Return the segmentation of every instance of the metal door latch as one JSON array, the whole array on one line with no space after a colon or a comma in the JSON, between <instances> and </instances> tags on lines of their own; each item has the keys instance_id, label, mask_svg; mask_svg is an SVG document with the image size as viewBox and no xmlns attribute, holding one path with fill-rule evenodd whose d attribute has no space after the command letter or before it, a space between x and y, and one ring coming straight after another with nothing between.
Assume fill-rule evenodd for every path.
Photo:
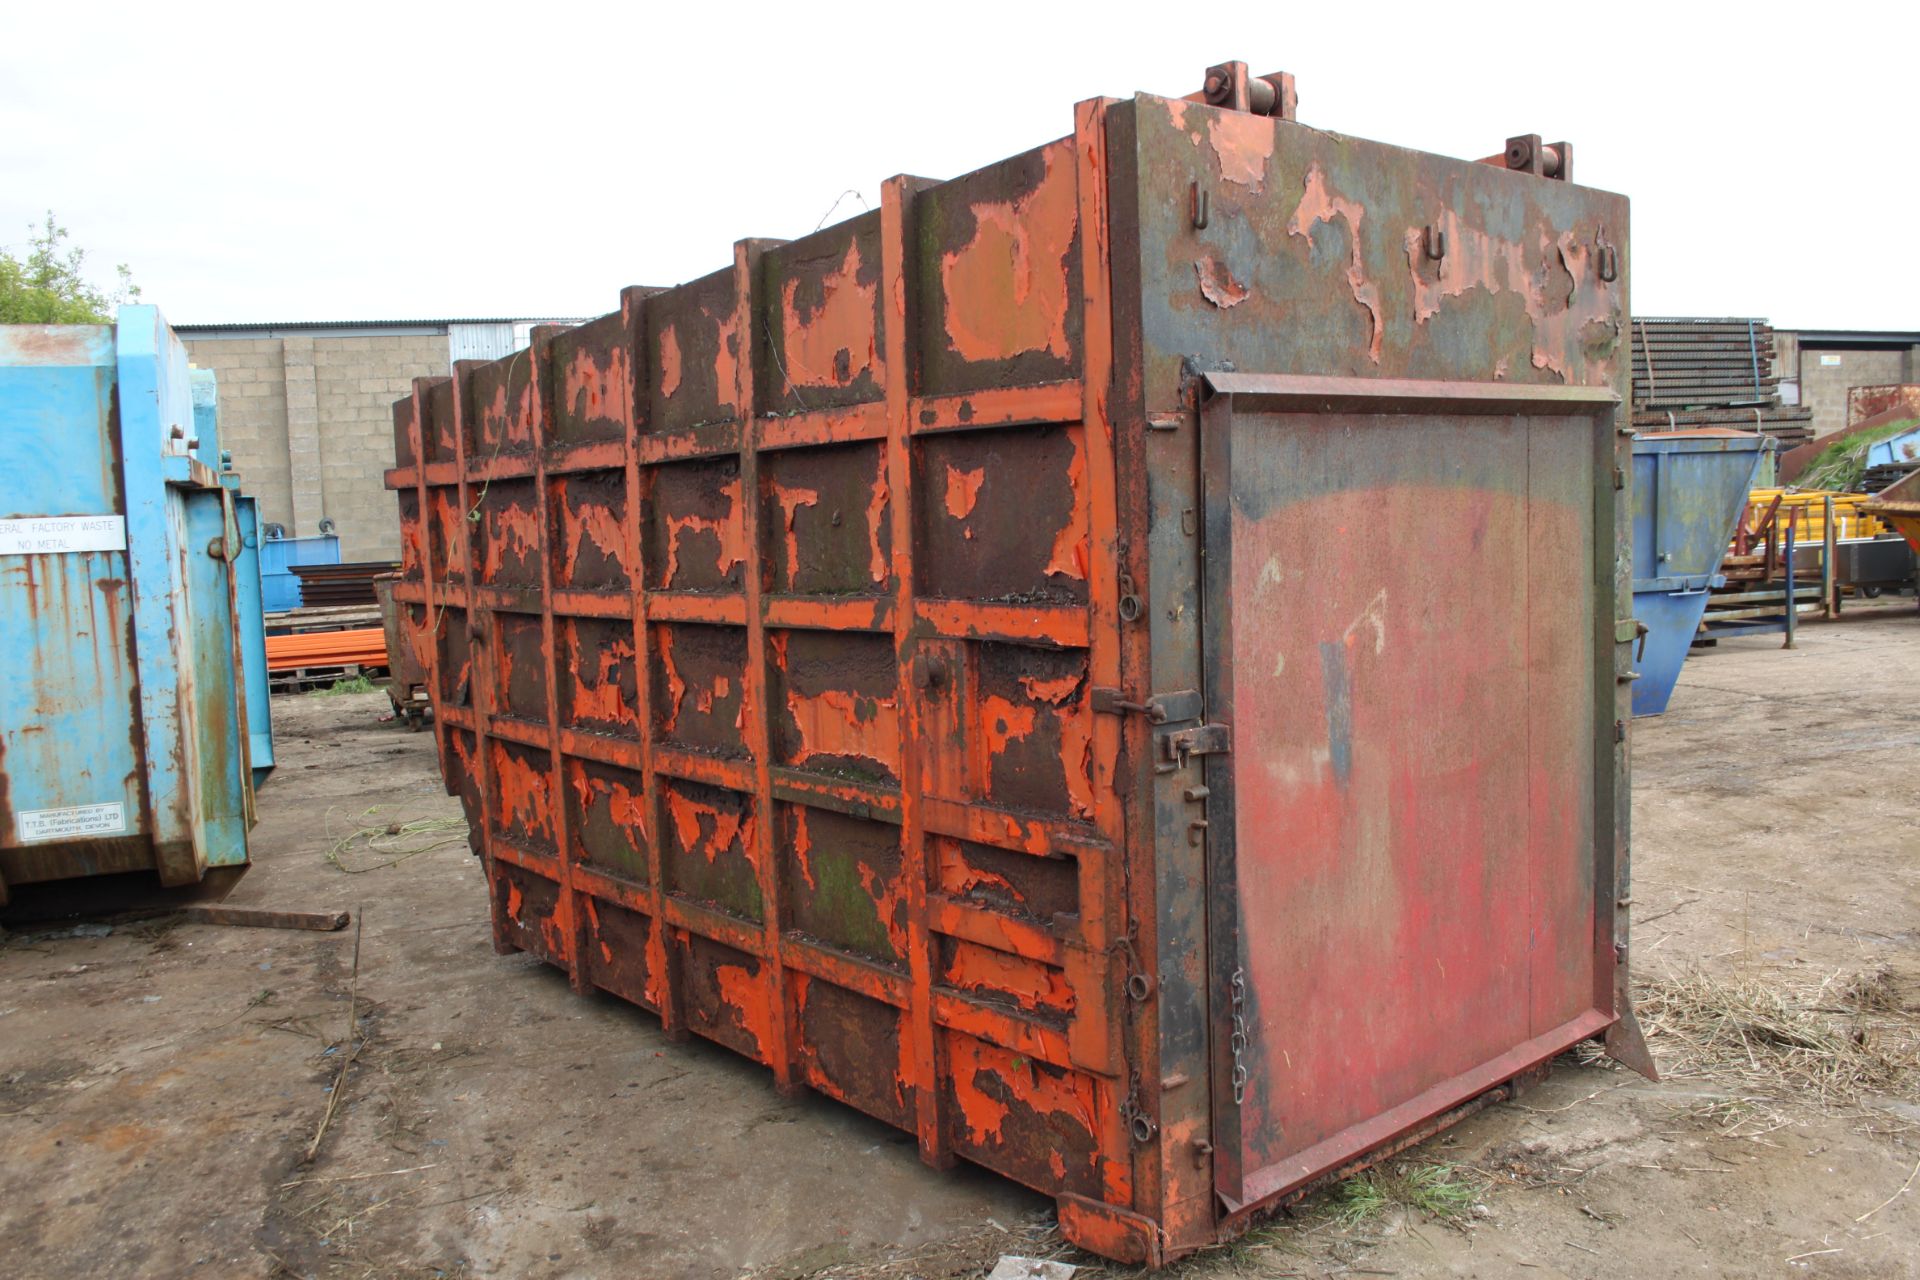
<instances>
[{"instance_id":1,"label":"metal door latch","mask_svg":"<svg viewBox=\"0 0 1920 1280\"><path fill-rule=\"evenodd\" d=\"M1164 731L1158 735L1159 759L1155 769L1160 772L1167 772L1185 766L1191 756L1228 753L1231 749L1229 725L1217 723L1206 723L1180 729Z\"/></svg>"},{"instance_id":2,"label":"metal door latch","mask_svg":"<svg viewBox=\"0 0 1920 1280\"><path fill-rule=\"evenodd\" d=\"M1177 690L1149 696L1143 703L1124 699L1119 689L1097 686L1093 691L1093 709L1099 714L1142 714L1154 725L1197 719L1204 711L1200 692L1193 690Z\"/></svg>"}]
</instances>

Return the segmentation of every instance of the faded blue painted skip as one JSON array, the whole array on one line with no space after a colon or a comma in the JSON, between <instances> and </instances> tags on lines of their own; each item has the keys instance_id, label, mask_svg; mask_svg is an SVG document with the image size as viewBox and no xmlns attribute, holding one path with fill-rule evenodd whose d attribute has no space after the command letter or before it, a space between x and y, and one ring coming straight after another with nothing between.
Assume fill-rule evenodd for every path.
<instances>
[{"instance_id":1,"label":"faded blue painted skip","mask_svg":"<svg viewBox=\"0 0 1920 1280\"><path fill-rule=\"evenodd\" d=\"M1722 582L1718 570L1762 460L1766 439L1755 434L1664 433L1636 437L1633 443L1633 587L1635 616L1648 630L1634 666L1640 675L1631 688L1634 716L1658 715L1666 708L1705 610L1710 589Z\"/></svg>"},{"instance_id":2,"label":"faded blue painted skip","mask_svg":"<svg viewBox=\"0 0 1920 1280\"><path fill-rule=\"evenodd\" d=\"M216 396L211 374L189 369L184 348L153 307L127 307L112 326L0 326L0 439L9 465L0 470L0 518L89 517L106 530L101 549L25 549L10 540L0 550L0 867L0 903L11 884L151 868L166 885L191 884L212 868L245 866L254 785L273 765L261 619L254 511L218 452Z\"/></svg>"}]
</instances>

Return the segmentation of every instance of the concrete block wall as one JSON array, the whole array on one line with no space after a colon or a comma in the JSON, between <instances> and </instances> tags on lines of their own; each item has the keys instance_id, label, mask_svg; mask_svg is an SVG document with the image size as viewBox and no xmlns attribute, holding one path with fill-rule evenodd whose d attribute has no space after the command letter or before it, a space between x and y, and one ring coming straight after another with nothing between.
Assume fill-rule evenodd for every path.
<instances>
[{"instance_id":1,"label":"concrete block wall","mask_svg":"<svg viewBox=\"0 0 1920 1280\"><path fill-rule=\"evenodd\" d=\"M344 560L399 559L397 497L383 486L384 471L394 465L392 403L409 392L414 377L448 373L448 338L443 334L323 338L311 340L317 423L314 464L326 511L341 532Z\"/></svg>"},{"instance_id":2,"label":"concrete block wall","mask_svg":"<svg viewBox=\"0 0 1920 1280\"><path fill-rule=\"evenodd\" d=\"M217 372L223 443L232 453L245 490L259 498L263 520L283 524L292 536L316 535L321 518L331 518L340 537L344 561L399 559L397 500L383 485L383 472L393 464L391 403L409 392L413 378L449 372L449 339L442 332L367 336L286 336L278 338L186 338L193 363Z\"/></svg>"},{"instance_id":3,"label":"concrete block wall","mask_svg":"<svg viewBox=\"0 0 1920 1280\"><path fill-rule=\"evenodd\" d=\"M1816 439L1846 427L1848 391L1855 387L1920 381L1920 346L1907 347L1880 345L1852 348L1836 347L1827 343L1803 349L1798 332L1777 330L1775 372L1782 379L1798 381L1799 403L1812 408L1812 429Z\"/></svg>"},{"instance_id":4,"label":"concrete block wall","mask_svg":"<svg viewBox=\"0 0 1920 1280\"><path fill-rule=\"evenodd\" d=\"M231 452L245 492L257 498L262 521L291 526L293 508L288 457L287 407L280 341L266 339L188 341L191 360L200 367L214 370L217 374L219 419L222 446Z\"/></svg>"}]
</instances>

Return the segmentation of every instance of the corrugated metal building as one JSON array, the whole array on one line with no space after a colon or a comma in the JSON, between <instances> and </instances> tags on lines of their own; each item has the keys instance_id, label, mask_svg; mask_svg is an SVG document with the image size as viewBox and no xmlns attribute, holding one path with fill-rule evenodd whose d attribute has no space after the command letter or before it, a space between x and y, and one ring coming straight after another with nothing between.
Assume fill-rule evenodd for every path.
<instances>
[{"instance_id":1,"label":"corrugated metal building","mask_svg":"<svg viewBox=\"0 0 1920 1280\"><path fill-rule=\"evenodd\" d=\"M409 392L413 377L447 374L453 359L494 359L527 346L534 324L575 322L568 318L493 317L489 318L177 325L196 366L216 371L221 392L221 433L248 490L258 497L262 521L280 525L289 537L322 533L322 520L341 536L344 560L396 560L400 554L394 496L383 488L383 470L392 465L391 402Z\"/></svg>"}]
</instances>

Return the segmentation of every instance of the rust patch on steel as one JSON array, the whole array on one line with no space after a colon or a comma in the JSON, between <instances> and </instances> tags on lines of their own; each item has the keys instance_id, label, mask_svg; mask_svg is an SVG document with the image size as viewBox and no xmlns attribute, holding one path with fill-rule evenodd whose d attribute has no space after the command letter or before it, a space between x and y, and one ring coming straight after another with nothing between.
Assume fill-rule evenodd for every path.
<instances>
[{"instance_id":1,"label":"rust patch on steel","mask_svg":"<svg viewBox=\"0 0 1920 1280\"><path fill-rule=\"evenodd\" d=\"M628 736L638 735L636 656L631 626L625 621L565 618L555 620L564 657L557 683L565 722L571 726L597 732Z\"/></svg>"},{"instance_id":2,"label":"rust patch on steel","mask_svg":"<svg viewBox=\"0 0 1920 1280\"><path fill-rule=\"evenodd\" d=\"M749 797L726 789L676 779L661 785L664 816L662 837L663 869L669 889L710 904L738 917L757 922L763 918L764 906L754 860L757 820Z\"/></svg>"},{"instance_id":3,"label":"rust patch on steel","mask_svg":"<svg viewBox=\"0 0 1920 1280\"><path fill-rule=\"evenodd\" d=\"M901 969L909 952L906 887L901 875L900 827L806 806L784 805L780 844L790 852L797 879L789 876L788 901L790 926L840 949Z\"/></svg>"},{"instance_id":4,"label":"rust patch on steel","mask_svg":"<svg viewBox=\"0 0 1920 1280\"><path fill-rule=\"evenodd\" d=\"M944 434L924 440L923 471L936 479L929 487L936 496L919 513L922 543L916 552L925 596L1007 602L1034 601L1084 602L1087 598L1089 494L1086 480L1083 431L1077 427L1058 426ZM970 478L976 471L984 474L976 486ZM964 506L964 518L953 514Z\"/></svg>"},{"instance_id":5,"label":"rust patch on steel","mask_svg":"<svg viewBox=\"0 0 1920 1280\"><path fill-rule=\"evenodd\" d=\"M762 478L769 505L764 521L781 535L769 545L770 591L792 593L875 594L888 582L891 539L884 453L877 444L863 442L775 452L762 459Z\"/></svg>"},{"instance_id":6,"label":"rust patch on steel","mask_svg":"<svg viewBox=\"0 0 1920 1280\"><path fill-rule=\"evenodd\" d=\"M654 586L664 589L716 590L739 587L739 569L749 554L740 502L742 491L737 459L724 461L678 463L656 468L653 509L655 529Z\"/></svg>"},{"instance_id":7,"label":"rust patch on steel","mask_svg":"<svg viewBox=\"0 0 1920 1280\"><path fill-rule=\"evenodd\" d=\"M638 773L588 760L570 759L565 762L568 806L568 827L577 858L637 884L646 884L649 876L646 852L649 842L644 785Z\"/></svg>"},{"instance_id":8,"label":"rust patch on steel","mask_svg":"<svg viewBox=\"0 0 1920 1280\"><path fill-rule=\"evenodd\" d=\"M1097 1153L1098 1093L1091 1079L963 1034L948 1038L949 1088L967 1144L997 1157L1026 1175L1086 1194L1101 1195Z\"/></svg>"},{"instance_id":9,"label":"rust patch on steel","mask_svg":"<svg viewBox=\"0 0 1920 1280\"><path fill-rule=\"evenodd\" d=\"M541 571L539 555L539 519L536 495L531 481L517 480L494 482L477 502L482 519L475 529L480 581L485 585L514 588L531 588L539 586Z\"/></svg>"},{"instance_id":10,"label":"rust patch on steel","mask_svg":"<svg viewBox=\"0 0 1920 1280\"><path fill-rule=\"evenodd\" d=\"M899 1012L828 982L817 982L797 971L791 977L796 1017L802 1031L800 1043L801 1066L810 1084L889 1123L910 1127L913 1066L910 1038L903 1034Z\"/></svg>"},{"instance_id":11,"label":"rust patch on steel","mask_svg":"<svg viewBox=\"0 0 1920 1280\"><path fill-rule=\"evenodd\" d=\"M1377 365L1380 361L1384 330L1379 286L1367 277L1363 254L1362 223L1365 216L1365 205L1333 192L1324 171L1316 162L1308 171L1301 200L1288 224L1288 234L1305 239L1311 246L1315 227L1338 220L1345 221L1350 248L1346 278L1355 302L1367 310L1372 326L1372 336L1368 350L1369 358Z\"/></svg>"},{"instance_id":12,"label":"rust patch on steel","mask_svg":"<svg viewBox=\"0 0 1920 1280\"><path fill-rule=\"evenodd\" d=\"M1619 296L1600 281L1592 263L1596 247L1575 230L1553 235L1542 232L1533 244L1500 238L1463 220L1455 210L1445 209L1430 224L1443 236L1447 251L1436 264L1426 257L1427 230L1423 227L1408 227L1404 239L1412 283L1414 319L1423 325L1438 314L1445 301L1478 289L1492 295L1507 293L1519 296L1533 327L1531 365L1569 380L1569 357L1582 349L1602 355L1617 342L1621 320Z\"/></svg>"},{"instance_id":13,"label":"rust patch on steel","mask_svg":"<svg viewBox=\"0 0 1920 1280\"><path fill-rule=\"evenodd\" d=\"M563 476L554 484L555 501L551 504L557 526L558 559L555 568L555 585L576 590L625 590L632 584L626 549L625 523L627 502L625 477L619 471Z\"/></svg>"},{"instance_id":14,"label":"rust patch on steel","mask_svg":"<svg viewBox=\"0 0 1920 1280\"><path fill-rule=\"evenodd\" d=\"M1231 308L1246 300L1250 292L1247 287L1234 278L1226 264L1210 252L1194 263L1201 295L1218 308Z\"/></svg>"},{"instance_id":15,"label":"rust patch on steel","mask_svg":"<svg viewBox=\"0 0 1920 1280\"><path fill-rule=\"evenodd\" d=\"M502 711L509 716L529 722L544 723L547 719L546 672L548 666L541 619L534 615L496 614L498 678L497 685L503 697Z\"/></svg>"},{"instance_id":16,"label":"rust patch on steel","mask_svg":"<svg viewBox=\"0 0 1920 1280\"><path fill-rule=\"evenodd\" d=\"M936 840L935 874L938 891L992 912L1048 926L1056 915L1074 916L1079 912L1078 881L1073 860L1064 857L1044 856L944 837Z\"/></svg>"}]
</instances>

